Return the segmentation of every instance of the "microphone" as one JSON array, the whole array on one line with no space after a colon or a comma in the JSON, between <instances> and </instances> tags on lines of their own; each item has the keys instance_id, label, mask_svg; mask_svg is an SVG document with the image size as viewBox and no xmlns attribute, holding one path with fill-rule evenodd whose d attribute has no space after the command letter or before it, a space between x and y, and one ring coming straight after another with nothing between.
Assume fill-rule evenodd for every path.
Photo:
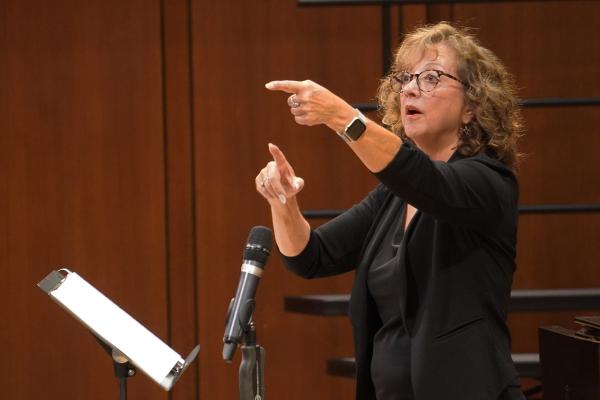
<instances>
[{"instance_id":1,"label":"microphone","mask_svg":"<svg viewBox=\"0 0 600 400\"><path fill-rule=\"evenodd\" d=\"M241 275L235 297L231 300L226 318L225 331L223 339L224 344L223 349L223 359L228 362L231 362L235 351L242 339L243 334L250 321L254 310L256 290L272 247L272 230L263 226L256 226L251 229L243 254L243 260L241 268Z\"/></svg>"}]
</instances>

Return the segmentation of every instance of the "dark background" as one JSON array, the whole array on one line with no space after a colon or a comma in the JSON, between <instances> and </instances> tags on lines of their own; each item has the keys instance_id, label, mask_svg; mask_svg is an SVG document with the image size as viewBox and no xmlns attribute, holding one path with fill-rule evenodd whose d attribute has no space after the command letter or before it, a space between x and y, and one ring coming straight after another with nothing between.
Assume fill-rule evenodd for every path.
<instances>
[{"instance_id":1,"label":"dark background","mask_svg":"<svg viewBox=\"0 0 600 400\"><path fill-rule=\"evenodd\" d=\"M130 380L129 399L236 399L239 354L231 365L220 360L225 309L237 285L242 249L251 226L271 223L267 205L254 190L254 177L269 159L267 142L278 143L307 184L299 199L305 209L345 208L360 200L377 182L328 128L296 126L289 116L284 94L267 92L262 85L272 79L313 79L352 102L373 101L382 70L381 9L377 6L343 7L299 7L294 0L229 1L199 0L130 0L48 1L4 0L0 2L0 261L3 285L0 296L2 306L0 379L3 399L105 399L118 397L109 359L84 329L35 286L51 270L68 265L185 356L197 342L203 346L198 361L188 370L169 395L143 375ZM483 44L495 51L516 76L522 98L600 96L600 3L591 1L533 1L478 4L392 6L392 43L396 45L401 34L422 23L450 20L474 27ZM353 275L307 282L286 272L276 255L270 261L260 287L256 315L259 342L267 349L266 372L267 397L274 399L352 399L354 381L325 375L325 358L352 355L350 325L344 317L329 318L283 313L283 296L313 293L348 293ZM520 173L521 204L600 203L598 160L600 114L595 106L526 108L527 133L521 149L528 154ZM518 262L514 288L600 287L600 213L525 215L520 218ZM537 326L547 324L571 325L572 317L583 312L510 314L514 352L537 352Z\"/></svg>"}]
</instances>

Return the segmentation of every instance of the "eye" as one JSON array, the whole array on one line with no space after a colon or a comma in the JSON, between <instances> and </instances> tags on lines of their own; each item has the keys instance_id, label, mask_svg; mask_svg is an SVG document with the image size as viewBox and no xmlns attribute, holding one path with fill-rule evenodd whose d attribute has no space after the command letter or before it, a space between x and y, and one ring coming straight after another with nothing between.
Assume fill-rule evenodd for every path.
<instances>
[{"instance_id":1,"label":"eye","mask_svg":"<svg viewBox=\"0 0 600 400\"><path fill-rule=\"evenodd\" d=\"M434 71L424 71L420 77L420 79L424 82L432 84L436 84L439 82L439 78L436 72Z\"/></svg>"},{"instance_id":2,"label":"eye","mask_svg":"<svg viewBox=\"0 0 600 400\"><path fill-rule=\"evenodd\" d=\"M398 77L399 81L404 85L408 84L412 79L412 78L411 74L404 72L402 73L400 73Z\"/></svg>"}]
</instances>

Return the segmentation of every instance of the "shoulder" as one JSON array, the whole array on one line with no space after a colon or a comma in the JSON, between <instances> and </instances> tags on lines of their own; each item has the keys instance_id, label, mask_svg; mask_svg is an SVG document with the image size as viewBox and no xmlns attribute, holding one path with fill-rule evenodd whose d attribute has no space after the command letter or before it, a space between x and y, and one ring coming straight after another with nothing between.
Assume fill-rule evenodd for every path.
<instances>
[{"instance_id":1,"label":"shoulder","mask_svg":"<svg viewBox=\"0 0 600 400\"><path fill-rule=\"evenodd\" d=\"M448 165L458 173L470 180L478 181L488 187L493 189L497 194L515 201L518 195L518 183L516 175L510 167L498 160L485 154L479 154L472 156L458 156L450 160Z\"/></svg>"},{"instance_id":2,"label":"shoulder","mask_svg":"<svg viewBox=\"0 0 600 400\"><path fill-rule=\"evenodd\" d=\"M502 162L486 154L482 153L474 156L465 156L457 154L453 155L448 164L456 168L465 169L474 169L490 175L495 175L516 181L516 177L511 168Z\"/></svg>"}]
</instances>

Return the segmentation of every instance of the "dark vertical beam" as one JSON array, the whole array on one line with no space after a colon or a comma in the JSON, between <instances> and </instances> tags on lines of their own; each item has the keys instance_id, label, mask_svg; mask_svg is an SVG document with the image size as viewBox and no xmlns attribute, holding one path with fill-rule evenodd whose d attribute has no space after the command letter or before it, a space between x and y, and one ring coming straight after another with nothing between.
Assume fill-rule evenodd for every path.
<instances>
[{"instance_id":1,"label":"dark vertical beam","mask_svg":"<svg viewBox=\"0 0 600 400\"><path fill-rule=\"evenodd\" d=\"M397 22L394 32L395 37L394 35L395 41L402 37L401 41L403 39L402 36L404 33L405 28L404 19L405 14L404 13L404 7L402 6L398 6L397 9L397 16L396 14Z\"/></svg>"},{"instance_id":2,"label":"dark vertical beam","mask_svg":"<svg viewBox=\"0 0 600 400\"><path fill-rule=\"evenodd\" d=\"M167 118L168 113L167 106L166 72L165 35L165 0L159 0L160 30L161 64L161 97L162 105L163 145L164 156L163 157L164 181L164 209L165 247L165 263L164 261L165 273L166 310L167 324L167 342L172 344L172 329L171 322L172 318L170 301L171 297L170 264L170 248L169 211L170 199L168 186L169 168L169 153L168 132L169 130Z\"/></svg>"},{"instance_id":3,"label":"dark vertical beam","mask_svg":"<svg viewBox=\"0 0 600 400\"><path fill-rule=\"evenodd\" d=\"M191 221L193 221L192 228L192 260L193 270L192 274L193 288L193 329L195 341L200 341L199 309L198 267L197 240L198 235L196 222L197 220L196 180L195 139L196 135L195 128L195 113L194 90L195 80L194 69L193 22L192 0L187 0L187 25L188 29L187 33L188 41L188 74L189 83L188 87L189 105L189 122L190 126L189 137L189 149L191 174L189 179L191 186ZM200 375L201 367L200 360L198 360L195 367L196 379L194 379L195 387L195 400L200 400Z\"/></svg>"},{"instance_id":4,"label":"dark vertical beam","mask_svg":"<svg viewBox=\"0 0 600 400\"><path fill-rule=\"evenodd\" d=\"M384 1L381 6L382 20L382 75L386 75L390 69L391 59L391 3L388 1Z\"/></svg>"},{"instance_id":5,"label":"dark vertical beam","mask_svg":"<svg viewBox=\"0 0 600 400\"><path fill-rule=\"evenodd\" d=\"M193 98L192 94L193 80L191 42L191 0L160 0L161 10L161 23L164 141L166 232L166 256L168 335L168 339L173 348L185 357L197 343L199 335L198 328L196 262L195 199L194 180ZM198 378L198 362L195 362L177 384L177 389L169 393L169 400L198 399L199 395Z\"/></svg>"}]
</instances>

